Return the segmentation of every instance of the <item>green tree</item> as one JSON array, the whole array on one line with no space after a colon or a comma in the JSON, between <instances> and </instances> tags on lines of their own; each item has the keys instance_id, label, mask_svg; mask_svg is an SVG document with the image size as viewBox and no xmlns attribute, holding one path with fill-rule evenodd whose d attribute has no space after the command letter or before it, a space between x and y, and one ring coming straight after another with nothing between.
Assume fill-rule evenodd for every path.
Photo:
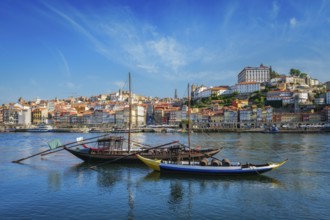
<instances>
[{"instance_id":1,"label":"green tree","mask_svg":"<svg viewBox=\"0 0 330 220\"><path fill-rule=\"evenodd\" d=\"M298 69L296 69L292 68L291 70L290 68L290 75L293 76L299 76L301 73L302 72Z\"/></svg>"}]
</instances>

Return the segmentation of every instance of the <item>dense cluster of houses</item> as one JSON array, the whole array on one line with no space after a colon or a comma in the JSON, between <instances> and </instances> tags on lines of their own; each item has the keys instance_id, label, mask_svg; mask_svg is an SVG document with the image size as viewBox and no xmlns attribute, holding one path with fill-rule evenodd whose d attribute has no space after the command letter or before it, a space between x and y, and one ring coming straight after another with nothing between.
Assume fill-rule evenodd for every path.
<instances>
[{"instance_id":1,"label":"dense cluster of houses","mask_svg":"<svg viewBox=\"0 0 330 220\"><path fill-rule=\"evenodd\" d=\"M238 97L232 100L231 105L224 106L219 100L215 99L207 107L199 108L191 108L190 118L194 128L211 129L240 128L257 128L269 126L273 124L296 127L301 126L330 124L330 82L322 83L308 76L304 77L279 75L271 77L271 67L261 65L257 67L245 67L238 75L238 83L232 86L215 86L191 85L191 97L194 102L212 97L228 96L234 94ZM0 108L0 126L29 127L43 123L51 124L57 127L93 127L126 128L128 124L129 110L131 110L132 127L144 127L150 125L167 125L180 126L187 122L187 114L188 110L187 99L169 98L159 99L132 94L132 104L130 109L128 104L129 92L125 91L119 91L115 93L90 97L73 97L62 100L45 100L25 101L22 97L15 103L3 104ZM249 95L261 91L265 96L266 105L258 106L249 101ZM294 106L294 111L284 111L286 105ZM280 106L272 105L279 102Z\"/></svg>"}]
</instances>

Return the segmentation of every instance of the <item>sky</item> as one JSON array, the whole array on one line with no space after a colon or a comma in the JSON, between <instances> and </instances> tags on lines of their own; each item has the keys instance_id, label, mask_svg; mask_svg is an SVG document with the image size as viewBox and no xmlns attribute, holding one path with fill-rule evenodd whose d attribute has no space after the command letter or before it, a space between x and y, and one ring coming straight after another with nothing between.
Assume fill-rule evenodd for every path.
<instances>
[{"instance_id":1,"label":"sky","mask_svg":"<svg viewBox=\"0 0 330 220\"><path fill-rule=\"evenodd\" d=\"M121 89L127 89L128 73L132 74L132 89L135 94L156 97L174 97L176 88L179 97L186 96L188 83L209 86L234 85L237 81L237 75L245 66L256 67L261 64L272 67L276 72L287 75L291 68L298 69L323 82L329 81L330 45L330 1L326 0L204 0L152 0L148 1L138 0L125 1L87 0L74 1L60 0L39 1L35 0L0 0L0 104L15 102L21 97L27 100L63 98L113 93Z\"/></svg>"}]
</instances>

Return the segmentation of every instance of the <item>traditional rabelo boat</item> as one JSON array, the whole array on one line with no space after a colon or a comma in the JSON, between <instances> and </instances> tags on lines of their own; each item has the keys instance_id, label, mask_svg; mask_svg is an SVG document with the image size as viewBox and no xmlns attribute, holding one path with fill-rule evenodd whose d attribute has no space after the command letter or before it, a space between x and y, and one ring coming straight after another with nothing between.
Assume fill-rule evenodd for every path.
<instances>
[{"instance_id":1,"label":"traditional rabelo boat","mask_svg":"<svg viewBox=\"0 0 330 220\"><path fill-rule=\"evenodd\" d=\"M195 160L213 156L221 150L217 148L206 148L188 149L181 144L177 141L175 141L153 147L141 146L137 146L134 148L128 148L126 144L126 140L122 137L118 136L110 136L110 135L98 139L96 142L97 146L95 147L87 147L85 143L81 143L75 144L75 148L72 148L73 145L68 145L64 147L64 149L86 162L90 163L104 163L108 162L115 163L140 163L140 160L134 155L139 154L146 158L153 159L159 159L171 161L177 161L182 159L187 161L190 157Z\"/></svg>"},{"instance_id":2,"label":"traditional rabelo boat","mask_svg":"<svg viewBox=\"0 0 330 220\"><path fill-rule=\"evenodd\" d=\"M250 175L261 174L270 171L283 165L287 160L277 163L252 164L250 163L242 164L239 162L232 162L228 159L219 160L218 158L212 157L206 157L199 161L195 161L195 160L191 158L188 160L173 161L157 159L152 159L144 157L142 154L136 156L145 164L152 169L159 172L165 173L188 174L207 175L211 175L215 176L220 175L228 176L235 175ZM190 103L189 84L188 86L188 147L190 150L190 128L189 124L190 120Z\"/></svg>"},{"instance_id":3,"label":"traditional rabelo boat","mask_svg":"<svg viewBox=\"0 0 330 220\"><path fill-rule=\"evenodd\" d=\"M261 174L270 171L283 165L287 160L277 163L253 164L250 163L242 164L238 162L231 162L225 159L221 161L217 159L204 159L199 162L183 161L180 163L174 163L170 161L159 160L155 159L149 159L140 155L137 155L138 158L149 167L154 170L160 172L168 173L187 174L210 175L246 175Z\"/></svg>"}]
</instances>

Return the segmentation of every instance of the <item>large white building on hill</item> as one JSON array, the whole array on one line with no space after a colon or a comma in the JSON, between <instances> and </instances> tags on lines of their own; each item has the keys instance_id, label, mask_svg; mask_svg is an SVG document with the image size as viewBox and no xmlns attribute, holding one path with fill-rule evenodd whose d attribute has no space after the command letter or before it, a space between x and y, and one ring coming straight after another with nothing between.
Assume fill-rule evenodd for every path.
<instances>
[{"instance_id":1,"label":"large white building on hill","mask_svg":"<svg viewBox=\"0 0 330 220\"><path fill-rule=\"evenodd\" d=\"M263 65L262 63L260 66L261 67L245 67L238 75L238 83L247 82L257 82L261 83L266 82L270 80L270 76L271 68Z\"/></svg>"}]
</instances>

